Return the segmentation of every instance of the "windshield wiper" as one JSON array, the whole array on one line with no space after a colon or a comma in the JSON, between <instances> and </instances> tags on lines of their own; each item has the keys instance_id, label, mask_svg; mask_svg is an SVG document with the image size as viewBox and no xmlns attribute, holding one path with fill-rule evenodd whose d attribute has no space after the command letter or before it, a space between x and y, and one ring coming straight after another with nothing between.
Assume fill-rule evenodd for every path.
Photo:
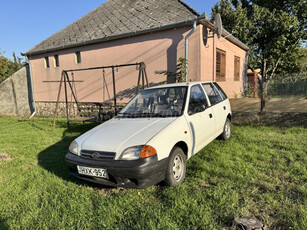
<instances>
[{"instance_id":1,"label":"windshield wiper","mask_svg":"<svg viewBox=\"0 0 307 230\"><path fill-rule=\"evenodd\" d=\"M121 115L129 117L134 117L135 114L129 113L123 112L125 113L120 113L117 115Z\"/></svg>"},{"instance_id":2,"label":"windshield wiper","mask_svg":"<svg viewBox=\"0 0 307 230\"><path fill-rule=\"evenodd\" d=\"M154 115L153 113L151 117L167 117L171 115L164 115L160 113L154 113Z\"/></svg>"},{"instance_id":3,"label":"windshield wiper","mask_svg":"<svg viewBox=\"0 0 307 230\"><path fill-rule=\"evenodd\" d=\"M164 115L160 113L120 113L117 115L120 115L132 118L142 118L145 117L143 118L147 117L145 118L152 117L169 117L172 115Z\"/></svg>"}]
</instances>

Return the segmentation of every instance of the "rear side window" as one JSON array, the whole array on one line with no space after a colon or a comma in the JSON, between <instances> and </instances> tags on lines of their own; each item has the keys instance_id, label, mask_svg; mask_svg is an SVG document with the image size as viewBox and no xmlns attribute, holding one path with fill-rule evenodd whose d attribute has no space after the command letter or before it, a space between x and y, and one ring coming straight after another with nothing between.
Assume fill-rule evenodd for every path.
<instances>
[{"instance_id":1,"label":"rear side window","mask_svg":"<svg viewBox=\"0 0 307 230\"><path fill-rule=\"evenodd\" d=\"M217 88L219 92L222 97L223 100L227 99L227 96L220 86L216 83L214 82L215 87Z\"/></svg>"},{"instance_id":2,"label":"rear side window","mask_svg":"<svg viewBox=\"0 0 307 230\"><path fill-rule=\"evenodd\" d=\"M200 85L196 85L191 87L189 105L188 110L188 114L191 115L195 114L196 113L204 111L208 105L206 97Z\"/></svg>"},{"instance_id":3,"label":"rear side window","mask_svg":"<svg viewBox=\"0 0 307 230\"><path fill-rule=\"evenodd\" d=\"M205 91L210 101L211 105L212 106L222 101L222 98L217 90L212 84L208 83L203 83L205 84L202 84Z\"/></svg>"}]
</instances>

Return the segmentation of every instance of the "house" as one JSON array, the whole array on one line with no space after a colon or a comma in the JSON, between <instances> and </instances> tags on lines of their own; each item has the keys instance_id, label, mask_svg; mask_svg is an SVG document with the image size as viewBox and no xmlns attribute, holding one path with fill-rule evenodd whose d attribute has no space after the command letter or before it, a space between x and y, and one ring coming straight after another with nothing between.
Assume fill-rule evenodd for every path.
<instances>
[{"instance_id":1,"label":"house","mask_svg":"<svg viewBox=\"0 0 307 230\"><path fill-rule=\"evenodd\" d=\"M175 81L163 75L156 75L155 71L164 70L175 71L177 62L180 57L186 57L188 61L188 72L187 81L200 81L213 80L218 82L230 98L243 93L243 86L246 80L246 64L248 47L223 29L220 37L216 32L217 27L205 14L201 15L181 0L109 0L108 1L32 48L23 54L28 58L31 68L33 89L36 105L56 102L62 70L79 69L85 68L142 62L146 63L146 70L150 86ZM111 70L101 70L94 70L69 73L70 79L74 81L73 86L76 90L77 98L79 102L103 102L109 100L113 97L112 78ZM134 90L137 84L138 73L135 66L116 69L116 94L125 96L119 97L119 102L125 102L134 95L124 93ZM64 92L60 99L64 101ZM69 94L69 100L73 99Z\"/></svg>"}]
</instances>

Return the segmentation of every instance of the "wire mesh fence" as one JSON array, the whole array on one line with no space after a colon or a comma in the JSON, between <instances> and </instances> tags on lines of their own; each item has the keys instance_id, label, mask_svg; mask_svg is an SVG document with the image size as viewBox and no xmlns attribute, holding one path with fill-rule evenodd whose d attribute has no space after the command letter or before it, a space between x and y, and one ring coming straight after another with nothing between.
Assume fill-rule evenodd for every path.
<instances>
[{"instance_id":1,"label":"wire mesh fence","mask_svg":"<svg viewBox=\"0 0 307 230\"><path fill-rule=\"evenodd\" d=\"M269 84L268 89L268 96L273 97L289 97L293 96L302 97L307 97L307 79L303 79L295 82L287 82L275 81Z\"/></svg>"}]
</instances>

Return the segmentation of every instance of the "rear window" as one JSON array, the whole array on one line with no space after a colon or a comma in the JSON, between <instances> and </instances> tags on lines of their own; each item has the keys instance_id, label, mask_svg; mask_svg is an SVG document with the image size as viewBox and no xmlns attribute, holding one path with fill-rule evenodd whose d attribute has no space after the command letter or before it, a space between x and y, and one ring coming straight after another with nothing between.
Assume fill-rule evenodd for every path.
<instances>
[{"instance_id":1,"label":"rear window","mask_svg":"<svg viewBox=\"0 0 307 230\"><path fill-rule=\"evenodd\" d=\"M220 86L218 84L214 82L215 83L213 83L218 90L220 94L221 95L223 100L227 99L227 96Z\"/></svg>"},{"instance_id":2,"label":"rear window","mask_svg":"<svg viewBox=\"0 0 307 230\"><path fill-rule=\"evenodd\" d=\"M204 83L206 84L202 84L205 91L208 97L212 107L214 105L217 104L223 100L217 89L213 85L209 83Z\"/></svg>"}]
</instances>

